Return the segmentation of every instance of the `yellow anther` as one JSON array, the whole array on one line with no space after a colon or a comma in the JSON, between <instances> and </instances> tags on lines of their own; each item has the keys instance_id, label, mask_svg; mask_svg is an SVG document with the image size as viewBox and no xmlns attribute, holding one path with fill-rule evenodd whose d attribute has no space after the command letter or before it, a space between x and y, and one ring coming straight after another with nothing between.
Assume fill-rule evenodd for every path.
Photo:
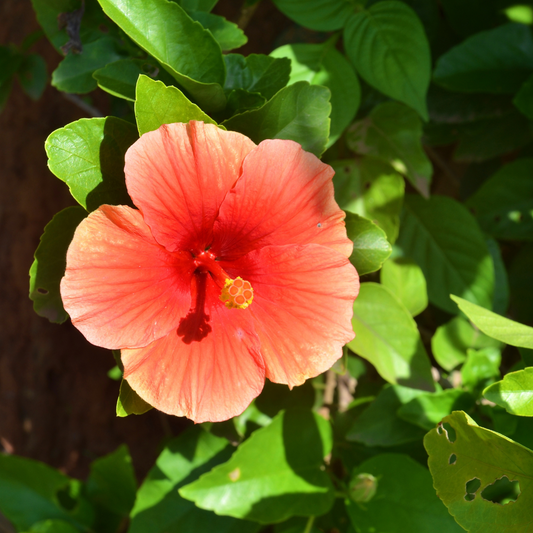
<instances>
[{"instance_id":1,"label":"yellow anther","mask_svg":"<svg viewBox=\"0 0 533 533\"><path fill-rule=\"evenodd\" d=\"M237 276L236 280L226 279L224 288L223 288L219 299L229 308L245 309L252 303L253 297L253 289L250 283Z\"/></svg>"}]
</instances>

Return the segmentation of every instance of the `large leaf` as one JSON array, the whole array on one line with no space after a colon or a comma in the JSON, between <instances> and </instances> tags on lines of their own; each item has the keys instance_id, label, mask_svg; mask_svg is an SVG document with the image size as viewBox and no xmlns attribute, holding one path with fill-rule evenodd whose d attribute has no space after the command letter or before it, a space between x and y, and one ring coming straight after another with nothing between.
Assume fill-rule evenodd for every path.
<instances>
[{"instance_id":1,"label":"large leaf","mask_svg":"<svg viewBox=\"0 0 533 533\"><path fill-rule=\"evenodd\" d=\"M347 55L355 66L358 73L371 85L386 95L407 104L413 108L427 121L428 117L426 102L426 93L430 82L431 68L430 48L422 25L415 12L404 3L394 0L385 0L374 4L367 9L353 15L347 21L344 32L344 43Z\"/></svg>"},{"instance_id":2,"label":"large leaf","mask_svg":"<svg viewBox=\"0 0 533 533\"><path fill-rule=\"evenodd\" d=\"M437 493L457 522L470 533L501 533L505 532L526 533L530 531L532 522L531 509L533 502L533 452L528 449L497 433L478 426L465 412L457 411L446 417L438 427L426 435L424 444L429 455L429 466ZM520 495L515 501L501 505L496 504L489 500L489 492L498 480L519 482Z\"/></svg>"},{"instance_id":3,"label":"large leaf","mask_svg":"<svg viewBox=\"0 0 533 533\"><path fill-rule=\"evenodd\" d=\"M115 117L81 119L53 132L48 138L45 144L50 171L67 184L73 197L87 210L92 211L104 203L118 205L131 203L125 184L124 171L124 160L125 152L137 138L135 127L131 124Z\"/></svg>"},{"instance_id":4,"label":"large leaf","mask_svg":"<svg viewBox=\"0 0 533 533\"><path fill-rule=\"evenodd\" d=\"M483 391L483 394L486 399L497 404L504 408L510 413L515 415L533 417L533 367L529 367L522 370L506 374L502 380L492 384Z\"/></svg>"},{"instance_id":5,"label":"large leaf","mask_svg":"<svg viewBox=\"0 0 533 533\"><path fill-rule=\"evenodd\" d=\"M76 228L82 220L86 217L87 213L83 208L77 206L67 208L56 214L50 223L46 226L35 254L35 258L30 270L30 298L33 302L33 307L36 313L55 323L62 323L68 319L68 315L63 306L60 293L60 282L65 272L66 264L66 254Z\"/></svg>"},{"instance_id":6,"label":"large leaf","mask_svg":"<svg viewBox=\"0 0 533 533\"><path fill-rule=\"evenodd\" d=\"M211 531L219 533L254 533L259 529L258 525L250 522L220 516L201 510L191 502L182 498L178 493L178 488L192 481L215 465L228 459L231 454L232 449L227 440L208 433L198 425L176 438L168 441L153 467L137 493L137 498L131 516L130 533L195 533Z\"/></svg>"},{"instance_id":7,"label":"large leaf","mask_svg":"<svg viewBox=\"0 0 533 533\"><path fill-rule=\"evenodd\" d=\"M299 81L307 81L312 84L327 86L331 92L331 104L332 108L331 117L330 137L328 142L328 146L332 145L340 136L346 127L351 123L359 107L361 90L357 77L351 66L344 57L334 46L334 42L330 41L322 44L298 44L286 45L276 49L270 55L278 58L283 57L291 59L291 67L290 84Z\"/></svg>"},{"instance_id":8,"label":"large leaf","mask_svg":"<svg viewBox=\"0 0 533 533\"><path fill-rule=\"evenodd\" d=\"M335 161L330 163L336 172L333 181L335 189L335 198L341 208L360 215L370 219L384 230L390 243L394 243L398 235L399 227L399 217L403 202L405 182L402 178L390 165L372 157L362 157L357 159Z\"/></svg>"},{"instance_id":9,"label":"large leaf","mask_svg":"<svg viewBox=\"0 0 533 533\"><path fill-rule=\"evenodd\" d=\"M497 239L533 240L533 181L531 177L533 173L533 159L529 158L516 160L502 167L490 178L468 199L467 204L478 220L482 229Z\"/></svg>"},{"instance_id":10,"label":"large leaf","mask_svg":"<svg viewBox=\"0 0 533 533\"><path fill-rule=\"evenodd\" d=\"M457 308L450 299L450 294L459 294L463 297L487 307L491 307L494 281L494 267L484 238L474 218L464 206L451 198L437 195L428 200L414 195L406 195L402 217L400 234L397 244L403 251L405 255L413 259L421 267L427 282L429 302L453 314L457 314Z\"/></svg>"},{"instance_id":11,"label":"large leaf","mask_svg":"<svg viewBox=\"0 0 533 533\"><path fill-rule=\"evenodd\" d=\"M263 523L273 523L282 521L292 516L306 516L323 514L333 505L334 491L329 476L322 470L323 458L330 453L332 444L331 426L325 419L310 411L294 409L280 412L269 425L254 432L250 438L240 445L230 460L202 476L196 481L180 489L180 495L192 500L201 508L213 510L217 513L254 520Z\"/></svg>"},{"instance_id":12,"label":"large leaf","mask_svg":"<svg viewBox=\"0 0 533 533\"><path fill-rule=\"evenodd\" d=\"M229 130L238 131L248 136L257 144L265 139L289 139L300 143L305 150L320 156L325 149L329 134L329 117L331 110L329 89L321 86L310 85L302 80L281 90L268 102L261 108L237 115L221 123Z\"/></svg>"},{"instance_id":13,"label":"large leaf","mask_svg":"<svg viewBox=\"0 0 533 533\"><path fill-rule=\"evenodd\" d=\"M496 314L484 308L456 296L452 295L451 298L456 302L459 307L478 328L487 335L504 343L514 346L533 349L533 328L516 322Z\"/></svg>"},{"instance_id":14,"label":"large leaf","mask_svg":"<svg viewBox=\"0 0 533 533\"><path fill-rule=\"evenodd\" d=\"M217 42L220 46L222 51L227 51L238 48L244 45L248 40L242 29L239 28L236 24L225 19L224 17L203 11L188 11L189 16L194 20L198 22L206 29L210 31Z\"/></svg>"},{"instance_id":15,"label":"large leaf","mask_svg":"<svg viewBox=\"0 0 533 533\"><path fill-rule=\"evenodd\" d=\"M177 3L166 0L150 0L143 2L132 0L99 0L104 11L128 36L157 60L198 103L205 111L214 111L224 108L225 98L222 87L225 79L225 67L220 47L210 32L192 20Z\"/></svg>"},{"instance_id":16,"label":"large leaf","mask_svg":"<svg viewBox=\"0 0 533 533\"><path fill-rule=\"evenodd\" d=\"M372 474L377 480L377 490L373 498L363 504L359 504L347 501L347 510L354 527L358 532L417 533L437 532L442 533L459 533L463 531L450 515L433 490L431 476L427 469L406 455L394 454L381 454L364 462L352 473L352 477L361 474Z\"/></svg>"},{"instance_id":17,"label":"large leaf","mask_svg":"<svg viewBox=\"0 0 533 533\"><path fill-rule=\"evenodd\" d=\"M434 74L434 79L436 83L452 91L480 93L512 93L516 92L533 71L533 39L530 28L523 24L509 23L493 29L479 33L467 39L441 56L437 62Z\"/></svg>"},{"instance_id":18,"label":"large leaf","mask_svg":"<svg viewBox=\"0 0 533 533\"><path fill-rule=\"evenodd\" d=\"M413 185L418 190L425 196L429 196L429 187L433 171L431 163L423 151L421 143L422 131L422 123L416 113L404 105L393 102L386 102L373 108L369 115L363 119L353 124L348 130L347 141L348 146L357 153L374 156L390 164L399 172L405 175Z\"/></svg>"},{"instance_id":19,"label":"large leaf","mask_svg":"<svg viewBox=\"0 0 533 533\"><path fill-rule=\"evenodd\" d=\"M384 231L371 221L359 215L347 212L345 221L348 238L353 241L354 247L350 259L360 276L380 269L384 261L389 257L392 249Z\"/></svg>"},{"instance_id":20,"label":"large leaf","mask_svg":"<svg viewBox=\"0 0 533 533\"><path fill-rule=\"evenodd\" d=\"M432 391L434 387L430 362L423 345L416 325L410 313L390 291L381 285L374 283L363 283L354 305L354 315L352 323L356 336L348 345L350 349L373 364L381 376L391 383Z\"/></svg>"},{"instance_id":21,"label":"large leaf","mask_svg":"<svg viewBox=\"0 0 533 533\"><path fill-rule=\"evenodd\" d=\"M141 75L138 80L136 90L135 112L138 130L141 135L147 132L157 130L161 125L177 122L187 122L195 120L213 124L217 124L197 106L189 101L180 90L173 86L167 87L162 81L155 81L145 75Z\"/></svg>"}]
</instances>

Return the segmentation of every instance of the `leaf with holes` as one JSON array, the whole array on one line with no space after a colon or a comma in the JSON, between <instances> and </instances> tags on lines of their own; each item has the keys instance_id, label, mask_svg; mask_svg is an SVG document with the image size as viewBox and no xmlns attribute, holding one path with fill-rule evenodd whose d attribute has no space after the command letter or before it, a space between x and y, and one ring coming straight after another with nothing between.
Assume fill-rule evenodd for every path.
<instances>
[{"instance_id":1,"label":"leaf with holes","mask_svg":"<svg viewBox=\"0 0 533 533\"><path fill-rule=\"evenodd\" d=\"M492 384L483 391L483 395L487 400L491 401L504 408L510 413L515 415L533 417L533 367L529 367L522 370L506 374L502 380Z\"/></svg>"},{"instance_id":2,"label":"leaf with holes","mask_svg":"<svg viewBox=\"0 0 533 533\"><path fill-rule=\"evenodd\" d=\"M533 504L533 452L517 443L500 434L478 426L465 412L457 411L446 417L438 427L427 434L424 440L424 445L429 455L428 465L434 481L434 486L438 495L459 524L471 533L500 533L504 532L527 533L532 529L531 508ZM494 494L496 487L500 495Z\"/></svg>"},{"instance_id":3,"label":"leaf with holes","mask_svg":"<svg viewBox=\"0 0 533 533\"><path fill-rule=\"evenodd\" d=\"M352 125L347 132L347 145L358 154L374 156L392 165L397 171L406 176L416 189L424 196L429 196L429 187L433 171L431 163L425 154L421 144L422 130L422 124L416 113L404 105L393 102L385 102L374 107L368 116Z\"/></svg>"}]
</instances>

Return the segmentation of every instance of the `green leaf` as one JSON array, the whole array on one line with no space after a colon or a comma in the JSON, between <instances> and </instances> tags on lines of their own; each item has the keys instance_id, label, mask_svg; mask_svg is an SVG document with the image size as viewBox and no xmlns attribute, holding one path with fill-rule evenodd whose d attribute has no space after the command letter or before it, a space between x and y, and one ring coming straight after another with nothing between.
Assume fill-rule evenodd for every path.
<instances>
[{"instance_id":1,"label":"green leaf","mask_svg":"<svg viewBox=\"0 0 533 533\"><path fill-rule=\"evenodd\" d=\"M394 243L398 235L399 227L399 217L403 202L405 182L401 176L389 165L371 157L364 156L355 160L343 160L330 163L336 172L333 180L335 191L335 198L341 209L355 213L370 219L384 230L390 243Z\"/></svg>"},{"instance_id":2,"label":"green leaf","mask_svg":"<svg viewBox=\"0 0 533 533\"><path fill-rule=\"evenodd\" d=\"M502 380L492 384L483 391L483 396L488 400L506 409L506 411L514 415L521 416L533 417L533 367L529 367L519 371L507 373Z\"/></svg>"},{"instance_id":3,"label":"green leaf","mask_svg":"<svg viewBox=\"0 0 533 533\"><path fill-rule=\"evenodd\" d=\"M42 316L55 323L63 323L68 319L68 315L63 306L60 293L60 282L65 272L66 264L66 254L76 228L87 215L85 210L78 206L66 208L55 215L51 222L47 224L36 251L34 261L30 269L30 298L33 302L34 311L40 316Z\"/></svg>"},{"instance_id":4,"label":"green leaf","mask_svg":"<svg viewBox=\"0 0 533 533\"><path fill-rule=\"evenodd\" d=\"M502 167L486 181L481 186L468 200L466 204L477 218L482 229L497 239L522 240L533 240L533 181L531 177L533 170L533 158L524 158L513 161Z\"/></svg>"},{"instance_id":5,"label":"green leaf","mask_svg":"<svg viewBox=\"0 0 533 533\"><path fill-rule=\"evenodd\" d=\"M458 411L445 418L438 427L427 434L424 440L424 444L429 455L429 467L437 494L460 525L471 533L497 533L505 531L527 532L531 524L531 511L533 487L531 472L533 468L533 452L498 433L480 427L464 412ZM504 477L509 481L518 481L521 494L513 503L498 505L486 499L488 495L484 492L488 487Z\"/></svg>"},{"instance_id":6,"label":"green leaf","mask_svg":"<svg viewBox=\"0 0 533 533\"><path fill-rule=\"evenodd\" d=\"M450 296L456 302L459 307L478 328L487 335L506 344L526 348L533 349L533 328L524 325L508 319L494 313L484 308L467 301L455 295Z\"/></svg>"},{"instance_id":7,"label":"green leaf","mask_svg":"<svg viewBox=\"0 0 533 533\"><path fill-rule=\"evenodd\" d=\"M298 82L281 90L261 108L237 115L221 123L226 129L240 132L247 136L257 143L265 139L288 139L293 140L301 144L303 149L320 156L325 149L329 133L329 117L331 109L329 88L311 85L305 82Z\"/></svg>"},{"instance_id":8,"label":"green leaf","mask_svg":"<svg viewBox=\"0 0 533 533\"><path fill-rule=\"evenodd\" d=\"M279 58L284 57L291 60L291 67L290 84L300 81L306 81L311 84L322 85L329 88L331 92L331 120L330 135L328 146L333 144L352 121L359 107L361 94L360 85L356 75L351 66L345 58L334 46L334 42L330 40L322 44L298 44L286 45L276 49L269 55Z\"/></svg>"},{"instance_id":9,"label":"green leaf","mask_svg":"<svg viewBox=\"0 0 533 533\"><path fill-rule=\"evenodd\" d=\"M131 414L140 415L152 409L152 406L142 399L131 387L127 381L123 379L121 382L119 396L117 400L116 411L117 417L125 417Z\"/></svg>"},{"instance_id":10,"label":"green leaf","mask_svg":"<svg viewBox=\"0 0 533 533\"><path fill-rule=\"evenodd\" d=\"M522 85L514 97L513 102L517 109L530 120L533 120L533 75L531 75Z\"/></svg>"},{"instance_id":11,"label":"green leaf","mask_svg":"<svg viewBox=\"0 0 533 533\"><path fill-rule=\"evenodd\" d=\"M291 69L290 62L285 58L276 58L260 54L251 54L245 57L239 54L228 54L224 56L227 72L224 88L228 93L234 90L242 89L249 93L258 93L268 100L272 98L276 93L287 85Z\"/></svg>"},{"instance_id":12,"label":"green leaf","mask_svg":"<svg viewBox=\"0 0 533 533\"><path fill-rule=\"evenodd\" d=\"M362 504L346 501L347 511L353 525L359 532L416 533L427 533L431 531L442 533L459 533L463 531L448 513L446 509L433 490L431 476L427 469L406 455L396 454L381 454L362 463L351 475L370 474L379 480L375 496L369 501Z\"/></svg>"},{"instance_id":13,"label":"green leaf","mask_svg":"<svg viewBox=\"0 0 533 533\"><path fill-rule=\"evenodd\" d=\"M203 11L188 11L188 15L194 20L200 23L206 29L210 31L217 42L220 46L223 52L238 48L246 44L248 40L242 29L239 28L236 24L225 19L224 17Z\"/></svg>"},{"instance_id":14,"label":"green leaf","mask_svg":"<svg viewBox=\"0 0 533 533\"><path fill-rule=\"evenodd\" d=\"M114 39L109 37L103 37L84 46L82 52L78 54L70 53L64 58L56 69L52 74L52 85L61 91L69 93L87 93L97 88L97 83L93 76L93 72L103 67L109 63L115 62L123 58Z\"/></svg>"},{"instance_id":15,"label":"green leaf","mask_svg":"<svg viewBox=\"0 0 533 533\"><path fill-rule=\"evenodd\" d=\"M433 355L440 366L449 372L466 360L468 349L480 349L488 347L500 348L500 343L492 339L481 332L461 316L457 316L445 324L438 327L435 334L432 338L431 345Z\"/></svg>"},{"instance_id":16,"label":"green leaf","mask_svg":"<svg viewBox=\"0 0 533 533\"><path fill-rule=\"evenodd\" d=\"M303 26L314 30L323 31L330 31L339 29L343 27L346 21L353 12L354 8L358 3L353 0L274 0L274 4L289 18Z\"/></svg>"},{"instance_id":17,"label":"green leaf","mask_svg":"<svg viewBox=\"0 0 533 533\"><path fill-rule=\"evenodd\" d=\"M423 151L421 143L422 131L422 124L416 113L405 106L394 102L385 102L374 107L368 116L361 120L354 123L349 129L347 135L347 143L350 149L360 154L374 156L392 165L394 169L406 176L416 189L425 196L429 196L429 187L433 171L431 163Z\"/></svg>"},{"instance_id":18,"label":"green leaf","mask_svg":"<svg viewBox=\"0 0 533 533\"><path fill-rule=\"evenodd\" d=\"M280 522L292 516L307 516L324 514L332 506L334 499L334 490L328 475L322 470L323 458L330 453L332 444L331 426L325 419L310 411L295 409L280 412L269 425L254 432L250 438L240 445L229 461L215 468L197 481L185 486L179 490L180 495L195 502L199 507L239 518L245 518L262 523L273 523Z\"/></svg>"},{"instance_id":19,"label":"green leaf","mask_svg":"<svg viewBox=\"0 0 533 533\"><path fill-rule=\"evenodd\" d=\"M129 533L197 533L211 531L219 533L256 533L259 528L258 524L226 517L221 517L198 508L191 502L182 498L178 493L178 488L194 480L201 474L208 471L215 465L227 460L233 451L227 440L210 434L199 426L195 426L182 433L179 437L168 441L138 492L136 501L131 514L131 523Z\"/></svg>"},{"instance_id":20,"label":"green leaf","mask_svg":"<svg viewBox=\"0 0 533 533\"><path fill-rule=\"evenodd\" d=\"M79 533L79 530L67 522L63 520L59 519L53 519L41 521L34 523L28 531L28 533Z\"/></svg>"},{"instance_id":21,"label":"green leaf","mask_svg":"<svg viewBox=\"0 0 533 533\"><path fill-rule=\"evenodd\" d=\"M164 0L150 0L143 2L132 0L99 0L104 12L137 44L156 59L198 103L206 111L214 111L224 108L225 98L222 87L225 79L225 67L220 47L210 32L192 20L178 4Z\"/></svg>"},{"instance_id":22,"label":"green leaf","mask_svg":"<svg viewBox=\"0 0 533 533\"><path fill-rule=\"evenodd\" d=\"M92 211L104 203L116 205L131 204L126 188L124 174L124 158L126 150L138 139L134 125L114 117L103 118L81 119L53 132L46 141L45 147L48 158L48 165L52 173L67 184L73 197L87 210Z\"/></svg>"},{"instance_id":23,"label":"green leaf","mask_svg":"<svg viewBox=\"0 0 533 533\"><path fill-rule=\"evenodd\" d=\"M161 125L177 122L188 122L192 120L196 120L213 124L217 124L197 106L189 101L177 87L167 87L162 81L155 81L142 74L138 79L136 91L135 114L140 135L158 129Z\"/></svg>"},{"instance_id":24,"label":"green leaf","mask_svg":"<svg viewBox=\"0 0 533 533\"><path fill-rule=\"evenodd\" d=\"M434 196L428 200L414 195L406 195L402 214L400 235L396 245L403 250L405 256L412 258L422 268L427 284L429 301L438 307L452 314L457 314L457 309L450 299L450 293L459 294L469 300L488 307L492 306L492 297L494 282L494 267L484 238L474 218L465 207L450 197Z\"/></svg>"},{"instance_id":25,"label":"green leaf","mask_svg":"<svg viewBox=\"0 0 533 533\"><path fill-rule=\"evenodd\" d=\"M392 249L387 239L384 231L371 221L359 215L347 212L345 221L348 238L353 241L354 248L349 260L355 267L360 276L372 272L378 271L391 253Z\"/></svg>"},{"instance_id":26,"label":"green leaf","mask_svg":"<svg viewBox=\"0 0 533 533\"><path fill-rule=\"evenodd\" d=\"M408 402L402 405L397 411L399 417L426 430L430 430L446 416L455 410L470 410L475 404L475 399L471 394L460 389L447 389L442 391L434 393L424 393L417 396Z\"/></svg>"},{"instance_id":27,"label":"green leaf","mask_svg":"<svg viewBox=\"0 0 533 533\"><path fill-rule=\"evenodd\" d=\"M175 0L187 11L199 11L210 12L216 4L217 4L218 0Z\"/></svg>"},{"instance_id":28,"label":"green leaf","mask_svg":"<svg viewBox=\"0 0 533 533\"><path fill-rule=\"evenodd\" d=\"M509 23L493 29L481 32L467 39L444 54L438 59L434 73L434 79L436 83L447 89L460 92L483 93L515 93L531 74L533 70L533 39L530 28L525 25L514 23Z\"/></svg>"},{"instance_id":29,"label":"green leaf","mask_svg":"<svg viewBox=\"0 0 533 533\"><path fill-rule=\"evenodd\" d=\"M393 293L402 303L406 307L413 317L419 314L426 309L428 302L426 281L423 273L419 266L411 260L406 258L399 257L395 258L391 258L384 263L380 275L380 282Z\"/></svg>"},{"instance_id":30,"label":"green leaf","mask_svg":"<svg viewBox=\"0 0 533 533\"><path fill-rule=\"evenodd\" d=\"M497 348L493 347L488 347L480 350L475 350L469 349L467 352L467 358L461 369L461 378L464 387L475 393L480 393L489 384L500 378L501 351Z\"/></svg>"},{"instance_id":31,"label":"green leaf","mask_svg":"<svg viewBox=\"0 0 533 533\"><path fill-rule=\"evenodd\" d=\"M18 71L19 80L23 89L32 99L37 100L42 96L47 83L47 68L43 57L38 54L29 54L24 58Z\"/></svg>"},{"instance_id":32,"label":"green leaf","mask_svg":"<svg viewBox=\"0 0 533 533\"><path fill-rule=\"evenodd\" d=\"M386 380L392 383L431 391L435 390L430 362L423 345L415 322L409 312L392 292L381 285L374 283L362 283L358 297L354 303L354 315L352 323L356 338L347 344L350 349L373 364L380 375Z\"/></svg>"},{"instance_id":33,"label":"green leaf","mask_svg":"<svg viewBox=\"0 0 533 533\"><path fill-rule=\"evenodd\" d=\"M414 11L402 1L386 0L374 4L367 9L353 15L348 19L344 31L344 43L347 55L355 66L357 72L372 86L391 98L401 101L416 110L424 120L428 120L426 97L431 75L431 61L429 45L422 24Z\"/></svg>"},{"instance_id":34,"label":"green leaf","mask_svg":"<svg viewBox=\"0 0 533 533\"><path fill-rule=\"evenodd\" d=\"M372 403L356 420L353 426L346 435L347 440L360 442L368 446L376 446L389 447L420 440L424 433L423 429L400 418L397 414L400 407L425 393L421 390L395 385L386 385Z\"/></svg>"}]
</instances>

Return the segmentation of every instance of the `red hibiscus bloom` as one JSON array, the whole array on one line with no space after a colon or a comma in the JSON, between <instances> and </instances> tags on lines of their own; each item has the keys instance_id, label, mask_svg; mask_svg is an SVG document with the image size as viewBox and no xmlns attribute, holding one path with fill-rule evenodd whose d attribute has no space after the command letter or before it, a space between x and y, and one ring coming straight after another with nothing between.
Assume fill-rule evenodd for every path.
<instances>
[{"instance_id":1,"label":"red hibiscus bloom","mask_svg":"<svg viewBox=\"0 0 533 533\"><path fill-rule=\"evenodd\" d=\"M199 421L221 421L241 413L262 390L265 376L274 382L296 386L328 369L341 355L343 345L354 337L351 326L352 305L359 288L358 275L348 259L353 245L346 235L342 212L334 200L331 168L289 140L268 140L256 145L244 135L199 122L170 124L142 136L126 153L126 185L137 210L124 206L103 205L89 215L77 229L67 255L67 269L61 284L61 296L73 323L92 344L121 351L125 379L142 398L161 411Z\"/></svg>"}]
</instances>

